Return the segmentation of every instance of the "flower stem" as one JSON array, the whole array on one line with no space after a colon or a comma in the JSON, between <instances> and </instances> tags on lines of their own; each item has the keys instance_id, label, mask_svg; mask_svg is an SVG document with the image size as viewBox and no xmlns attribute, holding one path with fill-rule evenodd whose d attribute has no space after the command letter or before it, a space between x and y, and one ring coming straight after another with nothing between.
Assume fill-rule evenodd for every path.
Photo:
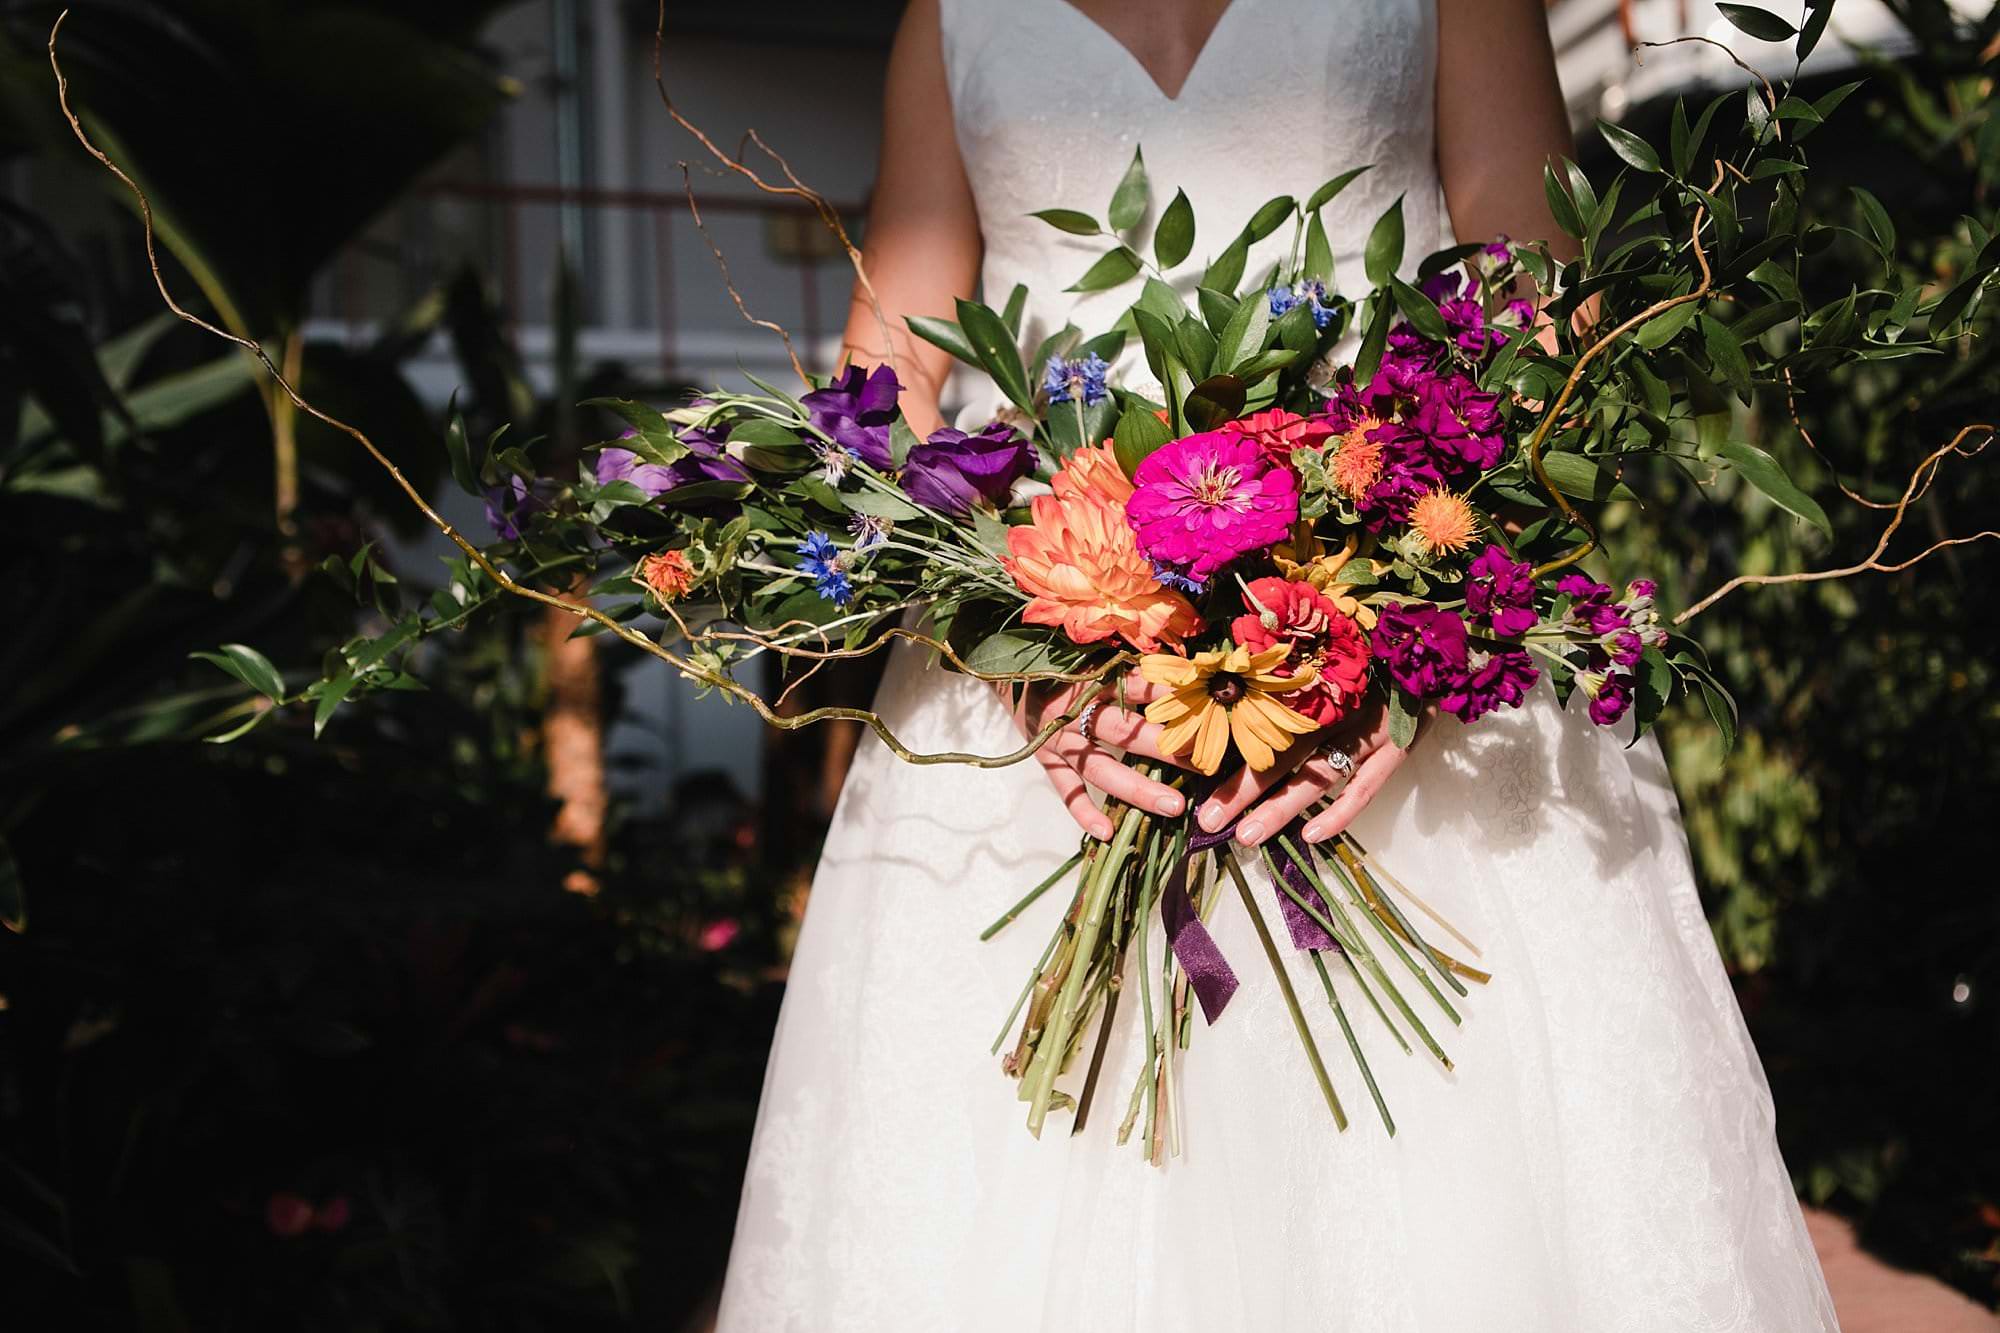
<instances>
[{"instance_id":1,"label":"flower stem","mask_svg":"<svg viewBox=\"0 0 2000 1333\"><path fill-rule=\"evenodd\" d=\"M1045 892L1077 866L1083 857L1083 851L1079 850L980 934L979 940L987 941L1013 921Z\"/></svg>"},{"instance_id":2,"label":"flower stem","mask_svg":"<svg viewBox=\"0 0 2000 1333\"><path fill-rule=\"evenodd\" d=\"M1335 991L1330 975L1318 950L1312 950L1311 955L1313 964L1321 980L1328 1000L1390 1137L1395 1137L1395 1125L1376 1082L1375 1077Z\"/></svg>"},{"instance_id":3,"label":"flower stem","mask_svg":"<svg viewBox=\"0 0 2000 1333\"><path fill-rule=\"evenodd\" d=\"M1236 887L1272 969L1296 1031L1303 1045L1313 1072L1338 1128L1344 1131L1348 1125L1348 1120L1335 1092L1279 952L1242 871L1233 853L1223 853L1221 859Z\"/></svg>"}]
</instances>

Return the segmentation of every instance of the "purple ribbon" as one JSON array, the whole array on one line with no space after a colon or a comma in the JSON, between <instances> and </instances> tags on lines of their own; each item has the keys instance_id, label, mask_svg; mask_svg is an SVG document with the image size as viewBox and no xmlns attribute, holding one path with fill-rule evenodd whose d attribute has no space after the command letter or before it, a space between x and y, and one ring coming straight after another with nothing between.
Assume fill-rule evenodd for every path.
<instances>
[{"instance_id":1,"label":"purple ribbon","mask_svg":"<svg viewBox=\"0 0 2000 1333\"><path fill-rule=\"evenodd\" d=\"M1168 876L1162 891L1161 913L1171 949L1187 975L1208 1023L1214 1024L1241 983L1197 914L1187 888L1189 867L1196 856L1232 839L1233 825L1210 833L1192 825L1186 853ZM1337 942L1289 895L1280 890L1276 896L1293 944L1297 949L1318 951L1338 948ZM1287 852L1280 845L1269 850L1285 881L1305 900L1318 901L1317 892Z\"/></svg>"}]
</instances>

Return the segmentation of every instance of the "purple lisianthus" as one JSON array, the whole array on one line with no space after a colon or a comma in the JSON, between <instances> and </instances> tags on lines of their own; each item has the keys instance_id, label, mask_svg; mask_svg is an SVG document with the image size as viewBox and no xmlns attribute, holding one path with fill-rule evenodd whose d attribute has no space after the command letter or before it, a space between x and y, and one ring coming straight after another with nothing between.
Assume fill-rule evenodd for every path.
<instances>
[{"instance_id":1,"label":"purple lisianthus","mask_svg":"<svg viewBox=\"0 0 2000 1333\"><path fill-rule=\"evenodd\" d=\"M547 507L545 501L533 491L526 479L511 473L502 484L486 488L484 495L486 520L499 538L508 541L520 540L524 532L524 526L530 515Z\"/></svg>"},{"instance_id":2,"label":"purple lisianthus","mask_svg":"<svg viewBox=\"0 0 2000 1333\"><path fill-rule=\"evenodd\" d=\"M957 516L965 517L980 500L995 506L1003 505L1015 481L1027 475L1035 464L1032 444L1006 423L995 422L972 434L946 427L934 432L925 442L911 448L899 477L901 488L922 506Z\"/></svg>"},{"instance_id":3,"label":"purple lisianthus","mask_svg":"<svg viewBox=\"0 0 2000 1333\"><path fill-rule=\"evenodd\" d=\"M1298 483L1290 468L1273 462L1258 442L1226 431L1198 433L1169 443L1148 456L1133 475L1134 493L1126 506L1126 518L1136 533L1139 548L1149 559L1180 570L1193 580L1204 581L1237 557L1269 547L1285 539L1298 515Z\"/></svg>"},{"instance_id":4,"label":"purple lisianthus","mask_svg":"<svg viewBox=\"0 0 2000 1333\"><path fill-rule=\"evenodd\" d=\"M885 471L891 467L890 434L901 386L892 368L883 365L865 373L860 366L851 364L825 388L806 393L800 400L814 426L873 468Z\"/></svg>"},{"instance_id":5,"label":"purple lisianthus","mask_svg":"<svg viewBox=\"0 0 2000 1333\"><path fill-rule=\"evenodd\" d=\"M1485 622L1497 637L1514 638L1524 634L1538 622L1533 605L1534 588L1531 564L1516 561L1499 544L1490 544L1470 563L1465 588L1466 609L1470 615Z\"/></svg>"},{"instance_id":6,"label":"purple lisianthus","mask_svg":"<svg viewBox=\"0 0 2000 1333\"><path fill-rule=\"evenodd\" d=\"M1456 684L1468 667L1468 639L1464 622L1455 614L1425 603L1393 604L1382 609L1370 638L1371 655L1383 662L1398 687L1425 699L1441 697Z\"/></svg>"},{"instance_id":7,"label":"purple lisianthus","mask_svg":"<svg viewBox=\"0 0 2000 1333\"><path fill-rule=\"evenodd\" d=\"M724 437L712 430L689 427L676 436L690 451L672 465L650 464L632 450L610 445L599 451L595 465L595 477L600 486L619 480L631 483L652 499L681 487L708 480L748 482L751 475L724 451ZM637 430L627 430L620 439L635 439Z\"/></svg>"},{"instance_id":8,"label":"purple lisianthus","mask_svg":"<svg viewBox=\"0 0 2000 1333\"><path fill-rule=\"evenodd\" d=\"M1540 676L1527 651L1517 650L1488 653L1474 651L1469 655L1466 669L1453 679L1439 700L1439 707L1468 724L1499 707L1519 707Z\"/></svg>"}]
</instances>

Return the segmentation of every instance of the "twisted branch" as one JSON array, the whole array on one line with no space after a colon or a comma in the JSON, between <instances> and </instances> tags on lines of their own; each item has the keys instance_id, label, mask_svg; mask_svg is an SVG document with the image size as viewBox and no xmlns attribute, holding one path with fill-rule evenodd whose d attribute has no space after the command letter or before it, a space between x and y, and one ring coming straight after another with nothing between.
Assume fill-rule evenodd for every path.
<instances>
[{"instance_id":1,"label":"twisted branch","mask_svg":"<svg viewBox=\"0 0 2000 1333\"><path fill-rule=\"evenodd\" d=\"M854 244L836 212L822 194L805 185L781 155L771 148L753 128L745 136L776 163L790 184L780 185L767 181L737 155L733 157L721 149L711 137L678 109L666 87L663 69L664 32L666 0L658 0L653 48L653 76L656 90L670 118L693 137L723 166L739 175L765 193L801 199L810 204L846 254L881 331L885 356L892 369L898 369L888 319L867 273L861 253Z\"/></svg>"},{"instance_id":2,"label":"twisted branch","mask_svg":"<svg viewBox=\"0 0 2000 1333\"><path fill-rule=\"evenodd\" d=\"M1862 561L1842 568L1768 575L1737 575L1674 617L1677 627L1743 586L1827 581L1866 572L1894 573L1905 570L1939 550L1989 538L2000 539L2000 531L1986 530L1965 536L1943 539L1905 560L1885 564L1881 559L1905 519L1909 505L1926 490L1945 457L1956 453L1969 458L1983 451L1996 434L1994 425L1977 423L1962 428L1954 438L1927 456L1914 471L1900 499L1895 503L1893 516L1881 534L1872 552ZM1969 435L1984 431L1985 437L1976 447L1962 448Z\"/></svg>"},{"instance_id":3,"label":"twisted branch","mask_svg":"<svg viewBox=\"0 0 2000 1333\"><path fill-rule=\"evenodd\" d=\"M154 216L149 198L138 183L92 141L69 102L68 83L57 54L58 37L69 11L63 10L52 27L47 46L61 110L79 144L132 194L140 211L149 270L162 301L178 319L251 354L294 407L354 440L383 469L424 517L505 593L596 623L634 647L664 661L683 675L746 702L765 723L783 730L796 730L822 721L839 719L863 723L901 760L915 764L959 763L981 768L1000 768L1026 760L1076 716L1074 710L1051 718L1017 750L993 757L963 752L917 753L903 744L878 714L862 709L826 705L792 717L778 714L760 695L725 675L706 669L623 624L598 608L518 583L435 510L390 458L360 429L325 412L304 398L257 339L228 332L182 306L172 294L159 264ZM1100 679L1121 664L1115 657L1096 676Z\"/></svg>"},{"instance_id":4,"label":"twisted branch","mask_svg":"<svg viewBox=\"0 0 2000 1333\"><path fill-rule=\"evenodd\" d=\"M708 247L720 271L726 291L738 310L750 324L775 333L780 338L792 367L802 382L810 386L812 382L797 356L788 331L777 323L753 315L733 282L726 258L706 227L691 182L691 172L687 163L680 162L685 194L694 226Z\"/></svg>"},{"instance_id":5,"label":"twisted branch","mask_svg":"<svg viewBox=\"0 0 2000 1333\"><path fill-rule=\"evenodd\" d=\"M1673 308L1708 296L1713 284L1712 270L1699 236L1708 211L1705 201L1695 211L1689 238L1701 273L1701 282L1688 293L1656 302L1613 328L1580 355L1555 401L1548 407L1527 445L1527 456L1532 470L1568 522L1589 533L1587 540L1569 552L1536 567L1532 573L1537 578L1580 561L1597 548L1599 538L1595 526L1585 519L1548 475L1542 459L1542 445L1577 388L1588 365L1627 332ZM1721 186L1725 165L1718 159L1710 194Z\"/></svg>"}]
</instances>

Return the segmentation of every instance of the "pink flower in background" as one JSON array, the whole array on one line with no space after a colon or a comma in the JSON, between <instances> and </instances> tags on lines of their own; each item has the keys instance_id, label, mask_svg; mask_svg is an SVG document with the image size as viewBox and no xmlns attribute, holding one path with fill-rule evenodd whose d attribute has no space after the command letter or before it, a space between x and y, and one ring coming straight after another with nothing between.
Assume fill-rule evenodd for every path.
<instances>
[{"instance_id":1,"label":"pink flower in background","mask_svg":"<svg viewBox=\"0 0 2000 1333\"><path fill-rule=\"evenodd\" d=\"M323 1232L336 1233L344 1229L351 1219L351 1204L346 1195L336 1195L319 1208L314 1218L315 1227Z\"/></svg>"},{"instance_id":2,"label":"pink flower in background","mask_svg":"<svg viewBox=\"0 0 2000 1333\"><path fill-rule=\"evenodd\" d=\"M710 923L703 927L697 938L697 947L706 952L718 952L725 948L736 939L740 932L740 923L732 918L723 918Z\"/></svg>"},{"instance_id":3,"label":"pink flower in background","mask_svg":"<svg viewBox=\"0 0 2000 1333\"><path fill-rule=\"evenodd\" d=\"M1133 476L1135 490L1125 512L1142 552L1156 564L1173 567L1199 583L1241 555L1263 549L1285 539L1298 513L1297 481L1289 468L1274 464L1258 441L1227 431L1201 433L1168 443L1144 459Z\"/></svg>"},{"instance_id":4,"label":"pink flower in background","mask_svg":"<svg viewBox=\"0 0 2000 1333\"><path fill-rule=\"evenodd\" d=\"M1316 448L1323 445L1336 434L1333 425L1326 417L1305 418L1283 409L1274 408L1231 422L1228 427L1230 431L1256 441L1275 465L1287 465L1294 450L1298 448Z\"/></svg>"},{"instance_id":5,"label":"pink flower in background","mask_svg":"<svg viewBox=\"0 0 2000 1333\"><path fill-rule=\"evenodd\" d=\"M314 1206L302 1196L288 1192L277 1192L270 1196L265 1211L266 1226L271 1233L282 1238L294 1238L304 1234L312 1226L315 1214Z\"/></svg>"}]
</instances>

